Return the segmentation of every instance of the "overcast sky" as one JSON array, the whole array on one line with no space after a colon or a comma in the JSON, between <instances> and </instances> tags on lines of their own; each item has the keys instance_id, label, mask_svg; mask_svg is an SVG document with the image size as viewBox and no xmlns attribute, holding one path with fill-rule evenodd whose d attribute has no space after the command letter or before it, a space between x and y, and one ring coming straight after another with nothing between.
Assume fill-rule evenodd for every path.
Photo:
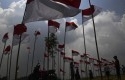
<instances>
[{"instance_id":1,"label":"overcast sky","mask_svg":"<svg viewBox=\"0 0 125 80\"><path fill-rule=\"evenodd\" d=\"M92 0L92 4L93 4L102 8L102 12L97 16L94 18L96 27L98 44L99 48L100 57L103 57L109 60L113 60L112 56L117 55L119 60L121 64L125 64L125 58L124 60L125 52L125 6L125 0ZM2 40L3 35L7 32L9 32L10 38L7 44L11 44L12 34L14 24L15 25L21 23L22 20L25 7L25 1L23 0L0 0L0 40L1 40ZM31 48L31 53L32 51L34 39L34 35L33 35L35 30L39 30L41 33L41 34L37 39L35 55L35 64L36 64L38 60L39 60L42 65L42 61L44 50L44 39L47 35L47 22L45 21L40 21L38 22L27 23L26 25L28 29L28 33L29 33L31 38L29 43L25 44L22 44L21 47L19 63L19 76L25 76L24 72L26 71L26 63L28 51L26 48L28 46L32 47ZM61 23L61 25L59 31L56 33L58 37L60 43L63 43L64 29L65 21L74 21L79 27L74 31L67 32L66 45L66 50L67 56L71 56L71 49L73 49L79 51L81 54L84 53L84 47L82 33L81 17L80 14L74 17L65 19L62 19L56 20ZM97 58L93 30L92 22L90 19L88 22L84 23L86 40L87 49L87 53L89 53L91 57L93 57ZM12 67L13 67L11 75L14 75L15 69L15 63L17 51L18 46L14 46L13 53L13 63ZM6 57L5 55L4 60L2 67L2 72L4 73L0 74L0 75L5 76L6 72L6 63L7 55ZM88 7L88 0L82 0L82 2L80 8L81 9L89 8ZM0 52L1 54L2 53L3 45L2 41L0 41ZM30 58L31 60L32 53L30 56ZM31 61L30 61L30 65L31 65Z\"/></svg>"}]
</instances>

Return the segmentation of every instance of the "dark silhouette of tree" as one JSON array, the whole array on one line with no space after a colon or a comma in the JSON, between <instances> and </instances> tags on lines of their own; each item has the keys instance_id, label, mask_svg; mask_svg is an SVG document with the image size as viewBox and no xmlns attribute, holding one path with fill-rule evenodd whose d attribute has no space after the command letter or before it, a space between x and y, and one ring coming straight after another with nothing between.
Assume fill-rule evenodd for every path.
<instances>
[{"instance_id":1,"label":"dark silhouette of tree","mask_svg":"<svg viewBox=\"0 0 125 80\"><path fill-rule=\"evenodd\" d=\"M57 52L56 51L58 42L57 39L56 35L53 33L52 33L49 35L49 39L47 36L45 39L46 45L48 48L49 55L52 57L52 69L54 69L54 63L55 55Z\"/></svg>"}]
</instances>

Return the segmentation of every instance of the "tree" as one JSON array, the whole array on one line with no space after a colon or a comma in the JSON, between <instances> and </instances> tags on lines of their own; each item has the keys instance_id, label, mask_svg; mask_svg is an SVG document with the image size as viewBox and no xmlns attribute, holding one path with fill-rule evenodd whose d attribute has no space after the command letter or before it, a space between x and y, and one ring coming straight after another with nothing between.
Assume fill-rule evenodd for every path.
<instances>
[{"instance_id":1,"label":"tree","mask_svg":"<svg viewBox=\"0 0 125 80\"><path fill-rule=\"evenodd\" d=\"M57 52L56 51L58 42L57 39L56 35L53 33L52 32L49 36L49 39L47 36L45 39L46 45L48 48L49 57L50 55L52 59L52 69L54 69L54 63L55 55Z\"/></svg>"}]
</instances>

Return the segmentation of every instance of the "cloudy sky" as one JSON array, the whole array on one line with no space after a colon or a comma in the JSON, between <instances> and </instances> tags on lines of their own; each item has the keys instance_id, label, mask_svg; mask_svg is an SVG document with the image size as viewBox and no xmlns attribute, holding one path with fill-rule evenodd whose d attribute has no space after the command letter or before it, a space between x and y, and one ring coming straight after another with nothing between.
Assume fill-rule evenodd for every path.
<instances>
[{"instance_id":1,"label":"cloudy sky","mask_svg":"<svg viewBox=\"0 0 125 80\"><path fill-rule=\"evenodd\" d=\"M119 0L92 0L92 4L93 4L102 8L102 12L97 16L93 19L95 19L96 30L97 34L97 38L99 49L100 57L103 57L109 60L113 60L112 56L117 55L119 59L121 64L125 64L125 58L124 60L125 52L125 27L125 1L123 0L117 1ZM25 6L25 0L0 0L0 40L1 40L2 40L3 35L7 32L9 32L10 38L7 43L7 44L11 44L13 27L15 25L21 23L23 17ZM41 33L41 34L37 39L35 55L35 65L38 61L39 60L41 64L42 64L44 49L44 39L47 35L47 22L45 21L41 21L37 22L27 23L26 25L28 29L28 33L30 34L30 42L26 44L22 44L21 47L19 63L19 77L27 75L25 74L26 68L26 63L28 52L29 51L25 48L28 46L32 47L31 48L31 52L32 52L33 44L32 44L34 41L34 35L33 35L35 30L39 30ZM59 31L56 33L58 37L59 42L62 43L63 43L65 21L74 21L80 27L73 31L67 32L66 45L66 55L69 56L71 55L71 49L73 49L79 51L81 54L84 53L84 46L83 42L81 18L80 14L74 17L65 19L62 19L56 20L61 23L61 25ZM84 23L86 40L87 49L87 53L89 53L91 57L93 57L97 58L93 30L92 22L90 19L88 22ZM15 63L17 51L18 46L14 46L13 53L13 60L12 71L11 75L13 79L14 76L15 68ZM3 60L4 60L2 66L2 74L0 74L1 76L5 76L6 72L6 62L7 56L5 56ZM88 7L88 0L82 0L82 2L80 8L81 9L89 8ZM1 54L2 52L3 46L4 44L0 41L0 52ZM31 60L32 54L32 53L31 53L30 58ZM31 62L30 60L30 64L31 66Z\"/></svg>"}]
</instances>

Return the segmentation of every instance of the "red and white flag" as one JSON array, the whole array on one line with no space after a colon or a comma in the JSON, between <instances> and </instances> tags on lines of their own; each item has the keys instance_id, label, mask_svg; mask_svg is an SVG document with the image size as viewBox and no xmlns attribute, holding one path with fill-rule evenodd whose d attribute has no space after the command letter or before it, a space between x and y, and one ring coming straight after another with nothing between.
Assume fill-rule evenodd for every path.
<instances>
[{"instance_id":1,"label":"red and white flag","mask_svg":"<svg viewBox=\"0 0 125 80\"><path fill-rule=\"evenodd\" d=\"M59 43L58 48L64 48L66 46L64 44L60 44Z\"/></svg>"},{"instance_id":2,"label":"red and white flag","mask_svg":"<svg viewBox=\"0 0 125 80\"><path fill-rule=\"evenodd\" d=\"M91 5L91 7L83 10L82 11L83 22L87 21L92 18L92 13L94 18L96 16L101 12L102 9L101 8L94 5Z\"/></svg>"},{"instance_id":3,"label":"red and white flag","mask_svg":"<svg viewBox=\"0 0 125 80\"><path fill-rule=\"evenodd\" d=\"M5 33L2 40L3 43L7 43L5 42L9 39L8 34L9 33Z\"/></svg>"},{"instance_id":4,"label":"red and white flag","mask_svg":"<svg viewBox=\"0 0 125 80\"><path fill-rule=\"evenodd\" d=\"M64 58L65 53L64 52L60 52L62 58L63 56Z\"/></svg>"},{"instance_id":5,"label":"red and white flag","mask_svg":"<svg viewBox=\"0 0 125 80\"><path fill-rule=\"evenodd\" d=\"M59 23L55 21L49 20L48 23L49 29L49 33L56 33L60 26L60 23Z\"/></svg>"},{"instance_id":6,"label":"red and white flag","mask_svg":"<svg viewBox=\"0 0 125 80\"><path fill-rule=\"evenodd\" d=\"M64 57L64 61L67 62L72 62L74 60L72 58L68 57Z\"/></svg>"},{"instance_id":7,"label":"red and white flag","mask_svg":"<svg viewBox=\"0 0 125 80\"><path fill-rule=\"evenodd\" d=\"M55 0L28 0L26 6L26 8L24 16L23 23L26 23L36 21L47 20L58 19L68 17L72 17L76 15L81 12L81 10L75 7L79 7L81 2L81 0L76 0L78 1L72 0L57 0L59 1ZM73 3L75 2L78 4Z\"/></svg>"},{"instance_id":8,"label":"red and white flag","mask_svg":"<svg viewBox=\"0 0 125 80\"><path fill-rule=\"evenodd\" d=\"M91 63L94 63L94 58L89 58L89 62Z\"/></svg>"},{"instance_id":9,"label":"red and white flag","mask_svg":"<svg viewBox=\"0 0 125 80\"><path fill-rule=\"evenodd\" d=\"M41 34L39 31L35 31L34 35L37 36Z\"/></svg>"},{"instance_id":10,"label":"red and white flag","mask_svg":"<svg viewBox=\"0 0 125 80\"><path fill-rule=\"evenodd\" d=\"M85 64L90 64L90 62L88 61L84 61Z\"/></svg>"},{"instance_id":11,"label":"red and white flag","mask_svg":"<svg viewBox=\"0 0 125 80\"><path fill-rule=\"evenodd\" d=\"M79 67L79 63L78 62L74 62L74 67Z\"/></svg>"},{"instance_id":12,"label":"red and white flag","mask_svg":"<svg viewBox=\"0 0 125 80\"><path fill-rule=\"evenodd\" d=\"M79 27L73 22L66 22L66 31L76 30L75 29Z\"/></svg>"},{"instance_id":13,"label":"red and white flag","mask_svg":"<svg viewBox=\"0 0 125 80\"><path fill-rule=\"evenodd\" d=\"M10 50L11 50L11 46L9 45L5 48L4 53L5 55L9 54Z\"/></svg>"},{"instance_id":14,"label":"red and white flag","mask_svg":"<svg viewBox=\"0 0 125 80\"><path fill-rule=\"evenodd\" d=\"M14 27L13 35L20 35L27 31L27 26L26 28L25 24L18 24L15 26Z\"/></svg>"},{"instance_id":15,"label":"red and white flag","mask_svg":"<svg viewBox=\"0 0 125 80\"><path fill-rule=\"evenodd\" d=\"M86 54L81 55L82 60L83 59L87 59L89 54L84 53Z\"/></svg>"},{"instance_id":16,"label":"red and white flag","mask_svg":"<svg viewBox=\"0 0 125 80\"><path fill-rule=\"evenodd\" d=\"M79 54L80 53L74 50L72 50L72 56L78 56Z\"/></svg>"},{"instance_id":17,"label":"red and white flag","mask_svg":"<svg viewBox=\"0 0 125 80\"><path fill-rule=\"evenodd\" d=\"M70 6L77 8L79 8L81 0L76 0L78 1L74 0L54 0L52 1L56 1Z\"/></svg>"},{"instance_id":18,"label":"red and white flag","mask_svg":"<svg viewBox=\"0 0 125 80\"><path fill-rule=\"evenodd\" d=\"M80 63L83 63L83 60L80 60Z\"/></svg>"}]
</instances>

